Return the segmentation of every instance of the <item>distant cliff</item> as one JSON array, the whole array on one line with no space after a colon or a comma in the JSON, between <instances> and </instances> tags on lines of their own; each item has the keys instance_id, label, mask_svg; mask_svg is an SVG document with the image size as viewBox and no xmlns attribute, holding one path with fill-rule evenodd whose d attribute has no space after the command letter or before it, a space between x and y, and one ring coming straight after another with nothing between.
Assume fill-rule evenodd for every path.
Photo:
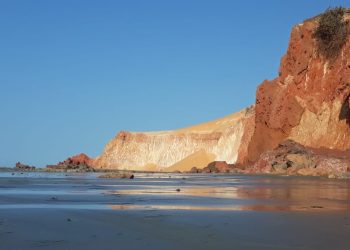
<instances>
[{"instance_id":1,"label":"distant cliff","mask_svg":"<svg viewBox=\"0 0 350 250\"><path fill-rule=\"evenodd\" d=\"M252 107L214 121L187 128L172 131L150 132L121 132L107 144L103 153L92 162L95 168L121 169L144 170L152 170L156 171L167 170L189 170L194 166L201 168L205 167L211 162L215 160L231 163L235 163L239 158L239 153L247 151L247 144L241 142L242 140L251 136L246 128L253 124L254 118L254 108Z\"/></svg>"}]
</instances>

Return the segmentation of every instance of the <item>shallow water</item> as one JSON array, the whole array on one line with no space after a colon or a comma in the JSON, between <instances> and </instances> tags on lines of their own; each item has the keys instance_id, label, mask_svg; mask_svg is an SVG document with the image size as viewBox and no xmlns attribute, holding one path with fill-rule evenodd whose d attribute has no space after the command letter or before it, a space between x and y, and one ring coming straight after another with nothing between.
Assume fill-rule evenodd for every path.
<instances>
[{"instance_id":1,"label":"shallow water","mask_svg":"<svg viewBox=\"0 0 350 250\"><path fill-rule=\"evenodd\" d=\"M0 173L0 209L41 208L51 209L126 210L181 210L204 211L310 211L314 212L341 211L350 211L350 180L334 180L310 177L288 177L266 176L188 174L136 174L134 180L124 179L100 179L96 173L71 174L63 173L41 173L29 172L17 173Z\"/></svg>"}]
</instances>

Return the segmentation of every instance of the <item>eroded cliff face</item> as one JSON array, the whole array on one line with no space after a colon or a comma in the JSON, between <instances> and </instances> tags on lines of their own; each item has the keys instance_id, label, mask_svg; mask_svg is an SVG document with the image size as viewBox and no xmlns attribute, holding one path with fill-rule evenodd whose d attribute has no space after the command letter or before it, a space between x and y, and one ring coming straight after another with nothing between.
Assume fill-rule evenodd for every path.
<instances>
[{"instance_id":1,"label":"eroded cliff face","mask_svg":"<svg viewBox=\"0 0 350 250\"><path fill-rule=\"evenodd\" d=\"M94 167L99 168L165 171L188 171L193 167L202 168L212 161L225 161L230 164L237 163L246 171L253 170L262 172L259 164L254 164L262 157L269 158L273 165L275 153L263 154L275 148L283 141L290 140L314 150L320 149L340 152L345 158L349 158L350 146L350 37L348 37L338 56L329 60L324 57L319 53L316 39L314 37L315 31L319 23L320 17L315 17L295 26L292 30L289 46L286 54L281 61L278 77L271 81L265 81L257 88L255 108L247 109L221 119L188 128L172 131L141 133L121 132L112 140L107 145L102 155L91 161ZM350 32L350 13L347 9L344 18L349 21L347 25ZM342 171L349 171L342 167Z\"/></svg>"},{"instance_id":2,"label":"eroded cliff face","mask_svg":"<svg viewBox=\"0 0 350 250\"><path fill-rule=\"evenodd\" d=\"M92 163L95 168L114 169L140 170L159 171L172 171L176 170L187 171L194 167L201 168L206 167L211 161L225 161L229 163L235 163L239 157L239 152L246 152L248 144L242 143L242 139L249 138L252 134L244 128L252 127L254 120L254 108L252 107L220 119L191 127L172 131L150 132L128 132L122 131L113 139L108 143L102 155L96 158Z\"/></svg>"},{"instance_id":3,"label":"eroded cliff face","mask_svg":"<svg viewBox=\"0 0 350 250\"><path fill-rule=\"evenodd\" d=\"M303 145L314 148L325 148L337 150L346 150L350 148L350 110L349 106L350 86L350 41L349 37L340 54L335 60L327 60L318 53L315 39L312 37L318 24L319 16L294 27L292 31L288 51L282 59L279 72L279 77L271 81L265 81L258 87L256 95L256 106L255 129L243 161L248 164L256 161L263 152L275 148L282 140L291 139ZM350 15L348 11L344 18L350 21Z\"/></svg>"}]
</instances>

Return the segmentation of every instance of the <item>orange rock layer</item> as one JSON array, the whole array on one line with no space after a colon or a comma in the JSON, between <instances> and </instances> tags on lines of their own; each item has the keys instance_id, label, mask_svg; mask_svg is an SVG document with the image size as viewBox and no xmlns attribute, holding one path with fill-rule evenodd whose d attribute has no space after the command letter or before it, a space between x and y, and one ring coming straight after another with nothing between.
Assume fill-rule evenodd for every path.
<instances>
[{"instance_id":1,"label":"orange rock layer","mask_svg":"<svg viewBox=\"0 0 350 250\"><path fill-rule=\"evenodd\" d=\"M316 43L313 34L318 24L318 17L295 26L292 31L288 51L282 59L279 72L279 77L271 81L265 81L258 87L256 95L256 103L255 130L248 147L247 157L243 160L247 163L255 162L262 153L275 147L286 138L291 139L303 145L315 148L326 148L338 150L346 150L350 148L350 110L349 106L350 86L350 39L348 39L340 54L334 61L329 61L318 54ZM348 12L344 18L350 20Z\"/></svg>"}]
</instances>

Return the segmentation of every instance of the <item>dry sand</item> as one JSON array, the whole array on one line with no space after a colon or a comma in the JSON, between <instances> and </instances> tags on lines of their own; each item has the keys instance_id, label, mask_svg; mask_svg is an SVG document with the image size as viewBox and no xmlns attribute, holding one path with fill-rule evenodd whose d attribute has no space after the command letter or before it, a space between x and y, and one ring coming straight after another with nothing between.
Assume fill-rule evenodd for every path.
<instances>
[{"instance_id":1,"label":"dry sand","mask_svg":"<svg viewBox=\"0 0 350 250\"><path fill-rule=\"evenodd\" d=\"M188 171L194 166L200 169L204 168L205 167L210 163L214 161L216 156L214 154L208 153L204 150L200 150L188 156L182 160L169 167L164 169L163 171L165 172L180 171Z\"/></svg>"}]
</instances>

